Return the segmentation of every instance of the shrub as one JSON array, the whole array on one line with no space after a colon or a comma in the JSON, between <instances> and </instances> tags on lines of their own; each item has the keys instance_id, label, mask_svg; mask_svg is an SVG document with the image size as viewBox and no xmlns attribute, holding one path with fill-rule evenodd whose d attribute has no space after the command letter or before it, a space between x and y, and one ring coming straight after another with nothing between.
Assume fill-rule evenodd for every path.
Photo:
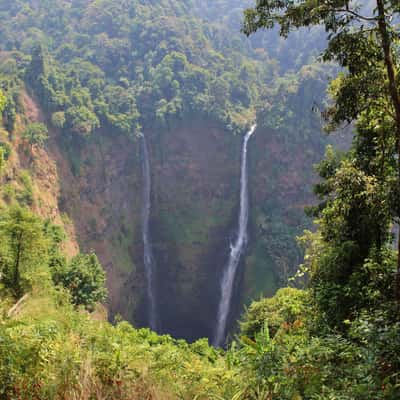
<instances>
[{"instance_id":1,"label":"shrub","mask_svg":"<svg viewBox=\"0 0 400 400\"><path fill-rule=\"evenodd\" d=\"M276 295L271 298L265 298L251 304L240 324L241 328L241 333L254 340L256 334L262 330L267 323L270 335L274 336L280 328L289 326L303 319L306 314L308 299L308 292L292 288L284 288L277 291Z\"/></svg>"},{"instance_id":2,"label":"shrub","mask_svg":"<svg viewBox=\"0 0 400 400\"><path fill-rule=\"evenodd\" d=\"M98 302L103 302L106 298L107 292L105 286L105 273L99 262L97 256L93 253L88 254L80 254L76 256L68 263L53 271L53 280L56 285L60 285L68 289L71 294L73 304L78 305L82 305L89 310L93 310L94 305Z\"/></svg>"}]
</instances>

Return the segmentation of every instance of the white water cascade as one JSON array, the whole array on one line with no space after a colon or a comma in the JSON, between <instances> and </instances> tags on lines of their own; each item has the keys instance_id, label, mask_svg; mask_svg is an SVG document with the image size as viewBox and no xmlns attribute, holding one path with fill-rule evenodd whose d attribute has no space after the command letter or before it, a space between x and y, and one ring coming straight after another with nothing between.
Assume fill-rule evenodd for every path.
<instances>
[{"instance_id":1,"label":"white water cascade","mask_svg":"<svg viewBox=\"0 0 400 400\"><path fill-rule=\"evenodd\" d=\"M155 281L154 277L155 273L155 267L149 227L151 210L151 176L149 156L147 142L144 133L142 136L142 171L144 184L143 187L143 198L142 221L142 235L144 251L144 262L147 292L148 322L150 329L156 331L158 327L158 323L157 315Z\"/></svg>"},{"instance_id":2,"label":"white water cascade","mask_svg":"<svg viewBox=\"0 0 400 400\"><path fill-rule=\"evenodd\" d=\"M235 241L231 246L229 260L223 273L220 285L221 294L218 308L216 332L213 342L214 346L223 346L226 336L227 322L231 306L234 283L241 255L245 247L247 240L247 229L249 213L248 188L247 163L247 148L249 139L257 127L254 124L244 137L242 152L240 186L240 206L237 237Z\"/></svg>"}]
</instances>

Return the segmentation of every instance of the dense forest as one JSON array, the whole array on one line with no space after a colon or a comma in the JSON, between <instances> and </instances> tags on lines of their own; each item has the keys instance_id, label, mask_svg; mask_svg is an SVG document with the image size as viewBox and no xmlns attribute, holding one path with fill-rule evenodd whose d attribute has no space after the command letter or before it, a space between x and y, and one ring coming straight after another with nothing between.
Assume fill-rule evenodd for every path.
<instances>
[{"instance_id":1,"label":"dense forest","mask_svg":"<svg viewBox=\"0 0 400 400\"><path fill-rule=\"evenodd\" d=\"M240 399L335 400L396 399L400 398L400 208L400 172L399 5L397 0L345 1L287 1L129 0L0 0L0 258L0 399ZM243 190L243 159L240 155L242 137L255 122L257 127L249 143L249 236L233 286L235 291L222 348L211 345L216 316L221 268L232 244L238 210L237 193ZM142 238L143 220L148 222L156 273L154 287L158 291L160 319L156 332L149 329L145 267ZM331 138L322 135L322 125Z\"/></svg>"}]
</instances>

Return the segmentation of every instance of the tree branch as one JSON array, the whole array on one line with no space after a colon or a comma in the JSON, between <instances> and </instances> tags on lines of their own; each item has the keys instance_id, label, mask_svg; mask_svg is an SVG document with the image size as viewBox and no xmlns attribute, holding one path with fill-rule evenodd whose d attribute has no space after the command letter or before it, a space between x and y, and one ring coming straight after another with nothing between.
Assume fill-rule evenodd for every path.
<instances>
[{"instance_id":1,"label":"tree branch","mask_svg":"<svg viewBox=\"0 0 400 400\"><path fill-rule=\"evenodd\" d=\"M327 10L331 12L343 13L347 13L361 20L372 22L376 22L378 21L378 17L367 17L359 14L349 9L330 9L332 10Z\"/></svg>"},{"instance_id":2,"label":"tree branch","mask_svg":"<svg viewBox=\"0 0 400 400\"><path fill-rule=\"evenodd\" d=\"M14 315L23 302L29 297L29 294L27 293L17 301L17 303L13 305L11 309L7 312L7 317L10 318Z\"/></svg>"}]
</instances>

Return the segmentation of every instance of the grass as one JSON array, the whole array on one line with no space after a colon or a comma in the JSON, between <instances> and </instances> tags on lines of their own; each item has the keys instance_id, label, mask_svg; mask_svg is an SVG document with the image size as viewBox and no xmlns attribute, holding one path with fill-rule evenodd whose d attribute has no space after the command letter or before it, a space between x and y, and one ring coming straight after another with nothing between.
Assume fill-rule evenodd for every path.
<instances>
[{"instance_id":1,"label":"grass","mask_svg":"<svg viewBox=\"0 0 400 400\"><path fill-rule=\"evenodd\" d=\"M84 399L136 400L151 399L230 399L235 388L232 384L233 372L228 369L225 360L203 340L190 345L183 341L177 341L168 336L159 336L147 329L136 330L125 321L114 327L107 322L93 320L88 313L73 309L64 293L48 287L35 290L22 305L13 319L0 317L0 357L4 363L0 367L0 386L8 398L17 398L22 400L43 399L67 400Z\"/></svg>"}]
</instances>

